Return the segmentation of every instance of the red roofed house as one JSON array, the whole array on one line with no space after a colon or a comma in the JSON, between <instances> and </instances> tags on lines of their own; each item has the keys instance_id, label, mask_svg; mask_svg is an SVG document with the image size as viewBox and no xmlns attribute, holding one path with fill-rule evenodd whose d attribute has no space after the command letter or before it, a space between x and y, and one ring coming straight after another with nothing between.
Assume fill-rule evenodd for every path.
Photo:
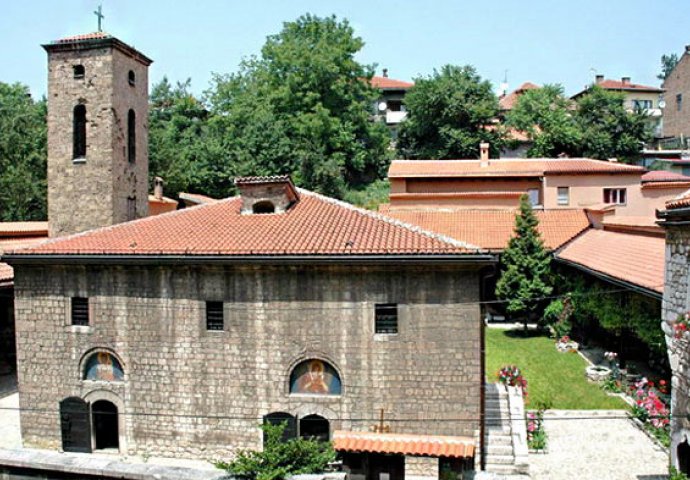
<instances>
[{"instance_id":1,"label":"red roofed house","mask_svg":"<svg viewBox=\"0 0 690 480\"><path fill-rule=\"evenodd\" d=\"M338 429L350 475L388 474L392 480L408 475L436 477L441 469L472 470L482 428L484 375L479 297L481 271L497 261L494 255L474 245L294 187L289 177L250 177L236 180L241 195L220 201L188 195L196 207L145 217L146 146L139 143L145 135L146 57L106 33L49 43L49 200L72 208L50 207L50 230L64 235L27 248L3 253L2 259L13 267L21 428L24 445L75 452L98 452L198 458L228 458L239 448L261 448L260 422L287 422L286 438L301 436L329 440ZM378 423L382 410L387 433L374 434L375 446L360 437Z\"/></svg>"},{"instance_id":2,"label":"red roofed house","mask_svg":"<svg viewBox=\"0 0 690 480\"><path fill-rule=\"evenodd\" d=\"M388 69L383 68L383 76L373 76L370 82L373 87L381 91L381 95L375 107L377 113L380 118L385 121L388 126L392 128L404 120L407 114L405 106L403 102L406 92L415 85L413 83L394 79L388 77Z\"/></svg>"},{"instance_id":3,"label":"red roofed house","mask_svg":"<svg viewBox=\"0 0 690 480\"><path fill-rule=\"evenodd\" d=\"M606 90L622 93L624 96L624 106L629 111L633 111L637 109L641 109L646 111L654 128L655 136L662 137L661 124L662 110L660 104L663 98L664 89L655 86L651 86L632 83L630 77L623 77L619 80L605 79L603 75L595 75L595 82L574 95L571 98L575 100L589 92L593 85L595 85Z\"/></svg>"}]
</instances>

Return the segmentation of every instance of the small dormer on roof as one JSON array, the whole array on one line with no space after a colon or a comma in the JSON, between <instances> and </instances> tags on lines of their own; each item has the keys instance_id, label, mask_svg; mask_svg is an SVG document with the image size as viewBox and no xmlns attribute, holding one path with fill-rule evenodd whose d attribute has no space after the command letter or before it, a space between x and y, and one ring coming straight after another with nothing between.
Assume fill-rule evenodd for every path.
<instances>
[{"instance_id":1,"label":"small dormer on roof","mask_svg":"<svg viewBox=\"0 0 690 480\"><path fill-rule=\"evenodd\" d=\"M256 214L278 214L285 213L291 206L299 201L299 194L289 175L281 175L279 176L263 176L241 177L236 178L234 182L240 191L240 195L242 199L241 214L245 215Z\"/></svg>"}]
</instances>

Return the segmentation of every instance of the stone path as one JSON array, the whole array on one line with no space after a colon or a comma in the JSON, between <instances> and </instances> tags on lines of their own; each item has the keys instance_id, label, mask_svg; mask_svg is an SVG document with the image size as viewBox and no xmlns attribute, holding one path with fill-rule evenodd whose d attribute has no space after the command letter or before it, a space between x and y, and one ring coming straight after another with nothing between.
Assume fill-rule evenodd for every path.
<instances>
[{"instance_id":1,"label":"stone path","mask_svg":"<svg viewBox=\"0 0 690 480\"><path fill-rule=\"evenodd\" d=\"M568 480L576 478L580 480L659 480L667 478L668 466L668 455L641 431L620 411L546 411L545 427L548 435L548 454L530 454L530 473L533 480ZM592 419L581 419L581 417L600 417Z\"/></svg>"},{"instance_id":2,"label":"stone path","mask_svg":"<svg viewBox=\"0 0 690 480\"><path fill-rule=\"evenodd\" d=\"M0 397L0 448L14 449L21 447L20 424L18 406L19 408L19 397L18 393L14 393Z\"/></svg>"}]
</instances>

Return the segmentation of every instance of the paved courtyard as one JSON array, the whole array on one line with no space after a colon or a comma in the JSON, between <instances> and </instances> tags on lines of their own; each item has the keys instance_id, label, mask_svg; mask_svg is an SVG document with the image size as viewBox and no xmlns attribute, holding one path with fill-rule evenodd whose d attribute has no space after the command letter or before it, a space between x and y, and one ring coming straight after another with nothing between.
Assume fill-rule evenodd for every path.
<instances>
[{"instance_id":1,"label":"paved courtyard","mask_svg":"<svg viewBox=\"0 0 690 480\"><path fill-rule=\"evenodd\" d=\"M530 473L534 480L568 480L576 478L582 480L647 480L666 479L668 470L668 455L652 441L619 411L561 411L546 412L545 426L548 436L548 454L530 454Z\"/></svg>"}]
</instances>

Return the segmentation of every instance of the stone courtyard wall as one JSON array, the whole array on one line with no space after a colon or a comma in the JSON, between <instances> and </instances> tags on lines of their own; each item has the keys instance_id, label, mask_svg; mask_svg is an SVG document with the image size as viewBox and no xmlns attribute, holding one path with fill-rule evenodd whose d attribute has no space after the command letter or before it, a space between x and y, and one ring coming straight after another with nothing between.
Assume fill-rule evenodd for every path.
<instances>
[{"instance_id":1,"label":"stone courtyard wall","mask_svg":"<svg viewBox=\"0 0 690 480\"><path fill-rule=\"evenodd\" d=\"M688 288L688 280L690 273L690 225L682 226L666 225L666 264L662 327L666 335L666 339L672 371L672 402L671 406L672 418L671 428L672 442L671 449L672 463L677 466L677 445L685 441L690 442L690 423L689 419L690 409L690 346L687 336L681 340L675 339L673 333L673 324L680 315L690 311L690 292Z\"/></svg>"},{"instance_id":2,"label":"stone courtyard wall","mask_svg":"<svg viewBox=\"0 0 690 480\"><path fill-rule=\"evenodd\" d=\"M263 439L258 425L269 412L285 412L302 417L314 413L329 419L331 429L369 430L378 421L379 409L385 409L385 420L394 432L474 436L479 427L481 385L479 287L477 271L468 267L332 267L80 266L25 266L15 266L16 310L22 433L25 445L58 449L61 441L58 401L74 395L92 401L109 399L119 406L121 417L121 450L128 453L203 458L227 458L235 448L259 448ZM294 365L307 358L320 358L332 364L340 374L343 392L340 396L290 395L288 377ZM121 361L125 374L124 382L82 381L83 362L96 348L112 351ZM374 304L399 303L399 334L393 335L374 334ZM89 297L92 318L88 327L70 326L69 312L70 296ZM205 301L225 301L225 330L208 332L205 327Z\"/></svg>"}]
</instances>

